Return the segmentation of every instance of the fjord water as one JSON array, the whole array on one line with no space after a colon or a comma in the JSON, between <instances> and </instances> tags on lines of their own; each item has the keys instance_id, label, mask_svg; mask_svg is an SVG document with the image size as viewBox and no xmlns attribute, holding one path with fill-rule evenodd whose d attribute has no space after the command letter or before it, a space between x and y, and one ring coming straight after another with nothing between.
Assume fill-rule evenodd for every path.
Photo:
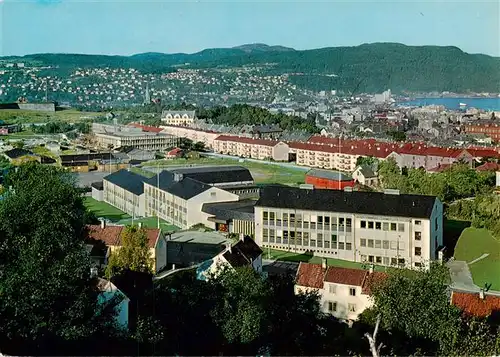
<instances>
[{"instance_id":1,"label":"fjord water","mask_svg":"<svg viewBox=\"0 0 500 357\"><path fill-rule=\"evenodd\" d=\"M467 108L474 108L478 109L496 111L500 111L500 98L417 98L411 101L397 103L398 105L403 106L417 106L438 105L442 105L451 110L457 110ZM461 103L468 105L465 107L460 106Z\"/></svg>"}]
</instances>

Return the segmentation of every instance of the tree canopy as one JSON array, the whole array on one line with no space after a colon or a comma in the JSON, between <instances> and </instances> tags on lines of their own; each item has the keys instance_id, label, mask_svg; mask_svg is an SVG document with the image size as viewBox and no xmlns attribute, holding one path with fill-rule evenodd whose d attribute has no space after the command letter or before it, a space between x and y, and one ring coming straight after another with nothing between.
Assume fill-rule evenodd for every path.
<instances>
[{"instance_id":1,"label":"tree canopy","mask_svg":"<svg viewBox=\"0 0 500 357\"><path fill-rule=\"evenodd\" d=\"M79 190L74 186L72 177L58 168L32 163L21 166L7 175L5 187L9 187L0 206L0 350L30 353L56 353L59 348L84 341L113 330L113 309L105 304L98 304L99 291L96 280L91 277L90 260L84 246L83 233L85 208Z\"/></svg>"}]
</instances>

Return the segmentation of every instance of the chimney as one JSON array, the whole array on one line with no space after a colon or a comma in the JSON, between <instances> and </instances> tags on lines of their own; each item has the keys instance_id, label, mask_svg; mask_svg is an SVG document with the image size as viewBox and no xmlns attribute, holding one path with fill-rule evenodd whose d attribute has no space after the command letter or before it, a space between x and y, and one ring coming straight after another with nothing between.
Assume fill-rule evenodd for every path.
<instances>
[{"instance_id":1,"label":"chimney","mask_svg":"<svg viewBox=\"0 0 500 357\"><path fill-rule=\"evenodd\" d=\"M327 260L326 258L322 258L322 269L325 269L326 271L327 267Z\"/></svg>"},{"instance_id":2,"label":"chimney","mask_svg":"<svg viewBox=\"0 0 500 357\"><path fill-rule=\"evenodd\" d=\"M176 265L174 264L172 264L172 270L171 268L172 271L176 269Z\"/></svg>"},{"instance_id":3,"label":"chimney","mask_svg":"<svg viewBox=\"0 0 500 357\"><path fill-rule=\"evenodd\" d=\"M101 227L103 230L106 226L106 222L105 219L101 219Z\"/></svg>"},{"instance_id":4,"label":"chimney","mask_svg":"<svg viewBox=\"0 0 500 357\"><path fill-rule=\"evenodd\" d=\"M484 300L485 298L484 290L482 287L479 292L479 296L481 300Z\"/></svg>"}]
</instances>

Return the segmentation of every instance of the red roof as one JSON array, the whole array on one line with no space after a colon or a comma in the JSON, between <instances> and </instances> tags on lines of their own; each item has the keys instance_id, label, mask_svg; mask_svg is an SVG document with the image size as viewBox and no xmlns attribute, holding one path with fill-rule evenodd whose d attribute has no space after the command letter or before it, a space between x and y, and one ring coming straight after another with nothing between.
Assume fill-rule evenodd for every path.
<instances>
[{"instance_id":1,"label":"red roof","mask_svg":"<svg viewBox=\"0 0 500 357\"><path fill-rule=\"evenodd\" d=\"M476 170L479 171L500 171L500 165L496 163L490 162L488 162L484 164L477 167Z\"/></svg>"},{"instance_id":2,"label":"red roof","mask_svg":"<svg viewBox=\"0 0 500 357\"><path fill-rule=\"evenodd\" d=\"M171 150L166 154L172 156L174 155L177 155L182 152L182 149L178 148L175 148Z\"/></svg>"},{"instance_id":3,"label":"red roof","mask_svg":"<svg viewBox=\"0 0 500 357\"><path fill-rule=\"evenodd\" d=\"M107 226L103 228L99 225L87 225L88 232L88 236L92 239L96 240L100 240L108 246L121 246L121 234L125 226ZM159 229L146 228L146 232L148 237L148 244L149 248L154 248L156 244L160 231Z\"/></svg>"},{"instance_id":4,"label":"red roof","mask_svg":"<svg viewBox=\"0 0 500 357\"><path fill-rule=\"evenodd\" d=\"M366 270L346 268L334 267L328 267L325 277L325 282L356 286L363 286L364 281L368 273Z\"/></svg>"},{"instance_id":5,"label":"red roof","mask_svg":"<svg viewBox=\"0 0 500 357\"><path fill-rule=\"evenodd\" d=\"M164 129L158 127L142 125L137 123L131 123L127 125L141 129L145 132L148 132L159 133Z\"/></svg>"},{"instance_id":6,"label":"red roof","mask_svg":"<svg viewBox=\"0 0 500 357\"><path fill-rule=\"evenodd\" d=\"M479 293L475 293L459 292L453 291L451 301L452 299L452 304L456 306L461 309L465 313L473 316L480 317L486 317L490 315L494 312L500 311L500 296L490 295L485 294L484 300L480 298Z\"/></svg>"},{"instance_id":7,"label":"red roof","mask_svg":"<svg viewBox=\"0 0 500 357\"><path fill-rule=\"evenodd\" d=\"M451 164L441 164L437 166L426 171L430 172L434 172L437 173L442 172L451 167L453 165Z\"/></svg>"},{"instance_id":8,"label":"red roof","mask_svg":"<svg viewBox=\"0 0 500 357\"><path fill-rule=\"evenodd\" d=\"M238 142L242 143L259 145L266 146L274 147L275 146L279 143L279 141L264 139L255 139L247 137L232 136L226 135L221 135L214 139L220 141Z\"/></svg>"},{"instance_id":9,"label":"red roof","mask_svg":"<svg viewBox=\"0 0 500 357\"><path fill-rule=\"evenodd\" d=\"M362 289L362 293L367 295L371 295L372 291L372 288L377 284L378 284L389 276L385 273L381 272L374 272L367 275L366 278L363 283Z\"/></svg>"},{"instance_id":10,"label":"red roof","mask_svg":"<svg viewBox=\"0 0 500 357\"><path fill-rule=\"evenodd\" d=\"M314 264L301 262L298 269L296 279L296 284L301 286L314 288L321 289L323 288L323 283L325 274L325 270L323 269L321 264Z\"/></svg>"}]
</instances>

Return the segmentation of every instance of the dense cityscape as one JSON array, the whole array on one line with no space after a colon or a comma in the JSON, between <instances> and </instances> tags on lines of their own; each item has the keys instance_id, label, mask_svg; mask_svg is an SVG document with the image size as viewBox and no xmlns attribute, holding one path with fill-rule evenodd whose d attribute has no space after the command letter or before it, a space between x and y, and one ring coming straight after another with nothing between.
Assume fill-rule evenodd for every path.
<instances>
[{"instance_id":1,"label":"dense cityscape","mask_svg":"<svg viewBox=\"0 0 500 357\"><path fill-rule=\"evenodd\" d=\"M455 48L475 45L463 39L454 44L413 46L390 42L303 49L257 43L185 53L144 52L132 55L74 54L66 49L78 42L79 53L113 53L107 49L120 43L115 33L127 39L123 53L130 53L140 37L143 49L151 50L165 23L151 30L149 18L167 2L155 4L85 4L110 16L102 44L91 28L92 41L76 26L63 29L76 38L66 41L46 40L47 49L60 48L56 53L35 51L40 40L31 30L22 47L7 36L0 61L0 356L42 355L123 356L127 355L356 356L444 355L455 356L495 356L500 354L500 72L500 57ZM39 33L52 33L45 12L74 9L66 15L76 23L86 18L84 8L67 1L16 4L3 0L0 9L27 8L40 13L30 21L45 23ZM285 9L296 9L310 26L321 26L306 13L311 9L319 18L324 5L283 4L281 27L288 19ZM203 23L208 34L227 19L206 10L218 4L189 4L204 11ZM137 18L134 35L125 36L124 18ZM226 34L235 41L244 21ZM53 24L59 40L64 38L60 24ZM478 15L493 12L476 4ZM434 14L421 11L419 22ZM438 35L419 33L422 39ZM332 36L331 28L321 36Z\"/></svg>"}]
</instances>

